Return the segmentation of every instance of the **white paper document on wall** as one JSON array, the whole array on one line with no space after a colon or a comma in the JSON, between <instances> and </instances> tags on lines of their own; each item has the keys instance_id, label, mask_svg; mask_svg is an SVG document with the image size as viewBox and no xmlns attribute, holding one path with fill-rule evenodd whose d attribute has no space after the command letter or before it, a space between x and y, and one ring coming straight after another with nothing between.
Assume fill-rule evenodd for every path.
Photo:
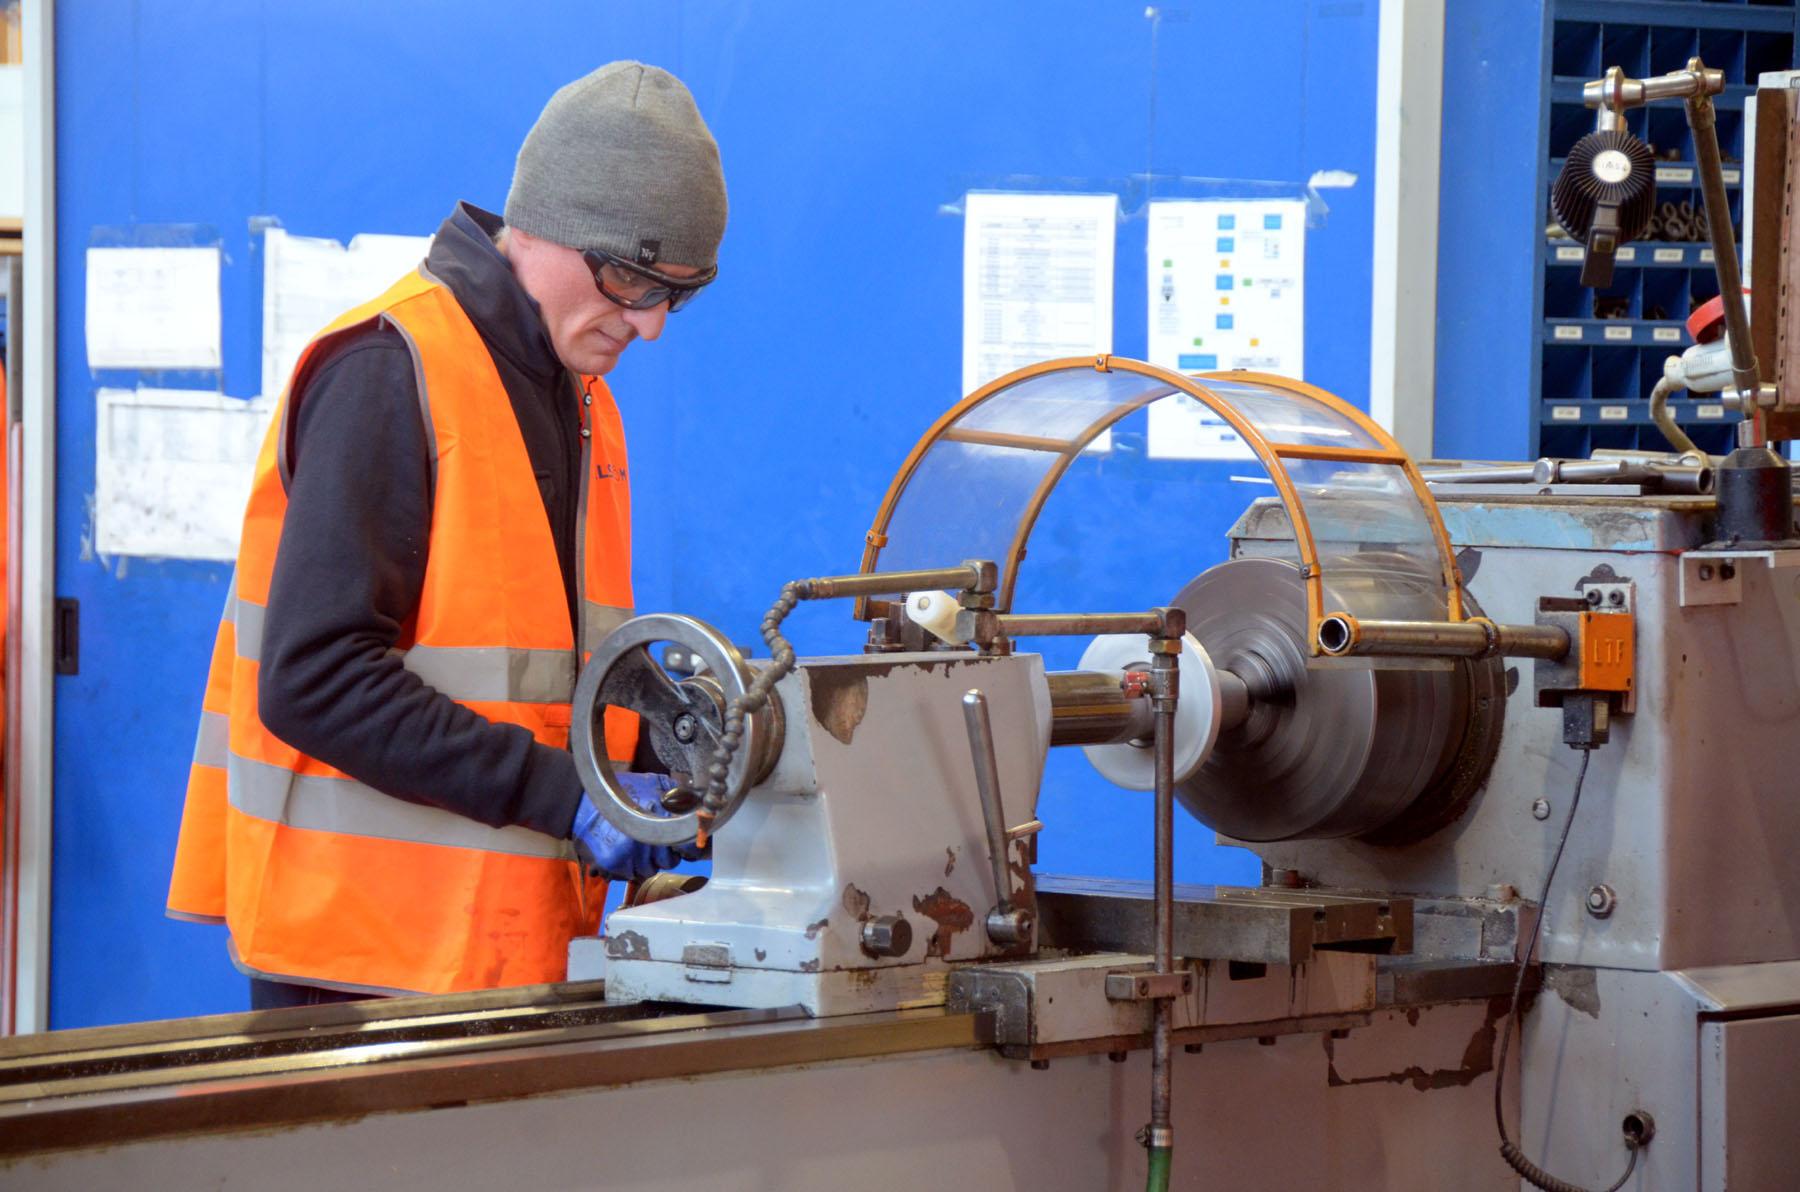
<instances>
[{"instance_id":1,"label":"white paper document on wall","mask_svg":"<svg viewBox=\"0 0 1800 1192\"><path fill-rule=\"evenodd\" d=\"M1304 252L1306 205L1301 199L1185 200L1151 202L1147 221L1149 362L1181 372L1245 369L1301 378L1304 358ZM1248 458L1252 453L1228 424L1185 395L1149 406L1147 453L1154 458L1203 459Z\"/></svg>"},{"instance_id":2,"label":"white paper document on wall","mask_svg":"<svg viewBox=\"0 0 1800 1192\"><path fill-rule=\"evenodd\" d=\"M965 394L1017 368L1052 358L1110 353L1112 342L1113 278L1118 198L1114 195L970 192L965 199L963 299L963 389Z\"/></svg>"},{"instance_id":3,"label":"white paper document on wall","mask_svg":"<svg viewBox=\"0 0 1800 1192\"><path fill-rule=\"evenodd\" d=\"M215 247L98 247L87 250L85 330L89 367L94 369L213 370L221 368L220 251Z\"/></svg>"},{"instance_id":4,"label":"white paper document on wall","mask_svg":"<svg viewBox=\"0 0 1800 1192\"><path fill-rule=\"evenodd\" d=\"M95 549L99 554L218 560L234 560L256 460L274 403L266 398L247 400L203 392L159 389L101 389L98 394L96 458Z\"/></svg>"},{"instance_id":5,"label":"white paper document on wall","mask_svg":"<svg viewBox=\"0 0 1800 1192\"><path fill-rule=\"evenodd\" d=\"M347 247L331 239L293 236L278 227L270 227L264 237L265 256L262 355L262 382L264 395L281 394L305 344L345 311L379 296L405 274L417 268L429 249L430 237L365 233L355 236Z\"/></svg>"}]
</instances>

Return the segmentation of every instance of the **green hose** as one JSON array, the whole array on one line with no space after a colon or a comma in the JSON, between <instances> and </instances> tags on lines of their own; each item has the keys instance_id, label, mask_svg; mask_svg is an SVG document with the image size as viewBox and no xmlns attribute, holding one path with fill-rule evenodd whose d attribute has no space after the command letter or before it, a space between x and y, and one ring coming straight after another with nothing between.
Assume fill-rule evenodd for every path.
<instances>
[{"instance_id":1,"label":"green hose","mask_svg":"<svg viewBox=\"0 0 1800 1192\"><path fill-rule=\"evenodd\" d=\"M1151 1147L1149 1151L1149 1164L1146 1188L1148 1192L1166 1192L1170 1185L1170 1171L1172 1155L1172 1147Z\"/></svg>"}]
</instances>

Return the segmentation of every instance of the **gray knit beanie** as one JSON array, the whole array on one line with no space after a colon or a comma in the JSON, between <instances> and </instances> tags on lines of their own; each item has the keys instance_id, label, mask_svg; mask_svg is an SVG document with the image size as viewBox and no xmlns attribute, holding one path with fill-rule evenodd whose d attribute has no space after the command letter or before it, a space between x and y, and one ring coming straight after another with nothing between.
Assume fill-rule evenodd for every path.
<instances>
[{"instance_id":1,"label":"gray knit beanie","mask_svg":"<svg viewBox=\"0 0 1800 1192\"><path fill-rule=\"evenodd\" d=\"M613 62L559 89L545 107L520 149L504 212L505 224L567 247L602 250L648 267L671 264L705 269L714 265L727 218L727 202L718 149L687 88L669 72L634 61Z\"/></svg>"}]
</instances>

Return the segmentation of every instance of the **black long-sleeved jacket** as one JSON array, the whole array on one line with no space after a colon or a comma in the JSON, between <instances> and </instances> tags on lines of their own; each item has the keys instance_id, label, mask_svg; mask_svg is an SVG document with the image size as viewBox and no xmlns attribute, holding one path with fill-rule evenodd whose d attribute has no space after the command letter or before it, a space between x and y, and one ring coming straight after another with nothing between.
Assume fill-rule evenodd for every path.
<instances>
[{"instance_id":1,"label":"black long-sleeved jacket","mask_svg":"<svg viewBox=\"0 0 1800 1192\"><path fill-rule=\"evenodd\" d=\"M264 726L292 746L391 796L453 811L491 825L518 824L560 837L568 833L582 790L570 754L537 743L523 727L495 724L423 684L392 650L419 601L425 571L432 509L431 470L413 366L405 342L390 329L369 328L338 342L299 394L288 501L265 617L258 696ZM573 379L554 354L536 307L493 242L501 220L465 202L442 224L428 252L427 269L449 287L488 345L518 422L553 531L573 622L580 457L579 406Z\"/></svg>"}]
</instances>

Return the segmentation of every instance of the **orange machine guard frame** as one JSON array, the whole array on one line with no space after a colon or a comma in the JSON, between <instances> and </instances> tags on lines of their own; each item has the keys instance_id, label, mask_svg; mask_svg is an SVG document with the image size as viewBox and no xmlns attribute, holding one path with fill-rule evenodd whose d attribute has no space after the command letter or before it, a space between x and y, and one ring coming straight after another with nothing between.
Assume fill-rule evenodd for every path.
<instances>
[{"instance_id":1,"label":"orange machine guard frame","mask_svg":"<svg viewBox=\"0 0 1800 1192\"><path fill-rule=\"evenodd\" d=\"M1464 621L1459 569L1435 500L1414 463L1388 433L1359 410L1334 395L1291 378L1245 371L1185 375L1137 360L1103 355L1051 360L1016 370L977 389L940 416L912 449L885 494L866 538L860 572L875 572L893 514L909 482L929 450L941 440L989 443L1053 452L1061 457L1047 470L1025 508L1005 558L997 561L1001 572L996 608L1009 612L1020 560L1042 507L1066 470L1088 443L1130 413L1178 393L1186 394L1219 416L1239 434L1265 468L1287 511L1305 576L1311 652L1318 655L1317 634L1320 621L1330 614L1323 608L1324 588L1315 540L1301 501L1281 460L1306 459L1392 465L1401 469L1428 518L1439 551L1450 621ZM1171 391L1126 401L1067 441L987 431L954 429L965 413L1020 382L1045 374L1079 369L1131 372L1166 382ZM1208 379L1251 383L1313 400L1346 419L1382 446L1374 449L1272 442L1224 398L1205 386ZM858 601L857 616L867 619L867 598Z\"/></svg>"}]
</instances>

